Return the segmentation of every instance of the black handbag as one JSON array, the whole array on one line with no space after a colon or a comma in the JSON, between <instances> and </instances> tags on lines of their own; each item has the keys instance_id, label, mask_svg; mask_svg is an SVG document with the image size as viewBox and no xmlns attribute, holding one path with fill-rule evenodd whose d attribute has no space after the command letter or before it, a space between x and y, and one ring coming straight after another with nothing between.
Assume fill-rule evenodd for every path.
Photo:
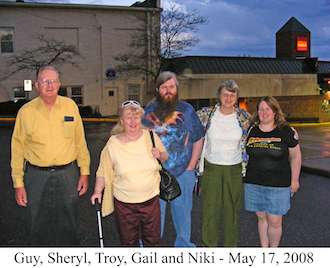
<instances>
[{"instance_id":1,"label":"black handbag","mask_svg":"<svg viewBox=\"0 0 330 268\"><path fill-rule=\"evenodd\" d=\"M157 159L162 168L159 171L161 179L160 182L160 193L159 197L165 201L169 202L181 195L181 189L179 184L177 180L174 175L163 167L159 159ZM154 136L153 138L153 133L154 132L150 131L151 140L152 140L153 147L155 147Z\"/></svg>"}]
</instances>

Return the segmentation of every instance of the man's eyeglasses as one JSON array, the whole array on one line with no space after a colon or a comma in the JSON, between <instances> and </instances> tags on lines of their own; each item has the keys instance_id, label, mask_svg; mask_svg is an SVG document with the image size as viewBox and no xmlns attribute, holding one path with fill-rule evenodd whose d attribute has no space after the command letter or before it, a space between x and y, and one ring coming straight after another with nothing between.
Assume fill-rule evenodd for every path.
<instances>
[{"instance_id":1,"label":"man's eyeglasses","mask_svg":"<svg viewBox=\"0 0 330 268\"><path fill-rule=\"evenodd\" d=\"M123 108L132 104L137 106L141 106L140 103L134 100L127 100L129 101L124 101L121 106L121 108Z\"/></svg>"},{"instance_id":2,"label":"man's eyeglasses","mask_svg":"<svg viewBox=\"0 0 330 268\"><path fill-rule=\"evenodd\" d=\"M44 86L44 85L48 85L50 83L51 85L55 85L58 84L59 80L47 79L43 79L37 82L41 83L40 84Z\"/></svg>"}]
</instances>

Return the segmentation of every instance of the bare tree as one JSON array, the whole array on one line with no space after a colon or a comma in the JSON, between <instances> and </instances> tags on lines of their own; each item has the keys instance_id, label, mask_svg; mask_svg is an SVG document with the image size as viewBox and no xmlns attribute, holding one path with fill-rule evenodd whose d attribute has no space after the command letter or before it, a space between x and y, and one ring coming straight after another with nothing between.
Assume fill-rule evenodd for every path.
<instances>
[{"instance_id":1,"label":"bare tree","mask_svg":"<svg viewBox=\"0 0 330 268\"><path fill-rule=\"evenodd\" d=\"M52 38L46 37L42 34L38 34L37 37L41 43L39 47L29 50L24 50L19 53L12 56L8 61L7 66L7 71L0 78L0 82L5 80L15 74L22 71L27 71L25 72L30 73L34 71L38 72L41 67L48 65L60 66L64 64L71 64L72 66L79 67L77 63L74 59L76 57L82 58L82 56L75 46L67 44L63 41L59 41Z\"/></svg>"},{"instance_id":2,"label":"bare tree","mask_svg":"<svg viewBox=\"0 0 330 268\"><path fill-rule=\"evenodd\" d=\"M129 52L118 54L113 58L120 62L116 65L116 69L119 74L126 76L138 75L142 74L151 77L155 80L161 71L163 66L167 60L182 56L184 51L186 51L200 42L199 38L192 34L197 32L200 26L208 23L208 19L200 15L198 11L186 11L182 5L167 1L166 6L159 17L152 15L152 11L148 11L142 15L135 16L135 25L139 25L137 29L133 31L130 37Z\"/></svg>"}]
</instances>

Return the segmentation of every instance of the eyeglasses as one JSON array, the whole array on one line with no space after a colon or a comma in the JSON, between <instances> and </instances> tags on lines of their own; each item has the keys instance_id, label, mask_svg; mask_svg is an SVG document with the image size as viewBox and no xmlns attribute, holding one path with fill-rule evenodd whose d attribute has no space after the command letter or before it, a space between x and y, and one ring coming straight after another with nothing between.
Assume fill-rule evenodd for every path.
<instances>
[{"instance_id":1,"label":"eyeglasses","mask_svg":"<svg viewBox=\"0 0 330 268\"><path fill-rule=\"evenodd\" d=\"M42 85L44 86L49 84L50 83L51 85L55 85L58 84L59 80L47 79L43 79L39 81L36 82L38 82Z\"/></svg>"},{"instance_id":2,"label":"eyeglasses","mask_svg":"<svg viewBox=\"0 0 330 268\"><path fill-rule=\"evenodd\" d=\"M237 94L231 94L223 93L221 94L224 98L228 99L226 98L233 99L237 97Z\"/></svg>"},{"instance_id":3,"label":"eyeglasses","mask_svg":"<svg viewBox=\"0 0 330 268\"><path fill-rule=\"evenodd\" d=\"M141 106L140 103L134 100L127 100L129 101L124 101L121 106L121 108L123 108L132 104L132 105Z\"/></svg>"}]
</instances>

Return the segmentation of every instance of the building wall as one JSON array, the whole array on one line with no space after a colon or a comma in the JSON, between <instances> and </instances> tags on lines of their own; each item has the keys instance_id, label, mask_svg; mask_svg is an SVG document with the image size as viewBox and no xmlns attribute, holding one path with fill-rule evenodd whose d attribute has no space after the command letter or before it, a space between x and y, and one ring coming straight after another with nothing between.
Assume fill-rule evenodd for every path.
<instances>
[{"instance_id":1,"label":"building wall","mask_svg":"<svg viewBox=\"0 0 330 268\"><path fill-rule=\"evenodd\" d=\"M288 58L305 57L310 58L311 53L310 52L310 33L308 32L286 32L284 33L277 33L276 36L276 58ZM308 50L306 51L297 51L297 39L298 35L300 37L306 37L308 41Z\"/></svg>"},{"instance_id":2,"label":"building wall","mask_svg":"<svg viewBox=\"0 0 330 268\"><path fill-rule=\"evenodd\" d=\"M52 36L58 40L62 39L77 46L83 57L82 59L76 58L79 68L67 65L58 68L61 74L61 80L62 86L83 86L83 106L98 106L102 115L115 115L120 105L127 97L127 91L130 85L140 86L140 93L139 100L145 105L149 100L146 94L147 80L143 77L131 78L126 80L116 79L110 80L106 77L105 73L108 68L115 68L115 63L113 56L119 53L128 52L127 44L130 40L130 35L138 25L131 20L138 13L144 13L146 8L115 7L72 5L13 3L0 3L0 27L14 27L14 54L40 46L36 37L38 33L47 36ZM28 79L36 82L35 73L20 72L0 83L0 101L14 100L13 87L23 87L23 80ZM0 54L0 70L4 70L12 54ZM29 95L30 99L35 98L38 94L35 88ZM109 91L114 94L109 95Z\"/></svg>"},{"instance_id":3,"label":"building wall","mask_svg":"<svg viewBox=\"0 0 330 268\"><path fill-rule=\"evenodd\" d=\"M203 74L199 75L193 75L190 77L179 77L180 88L179 93L181 99L213 99L219 87L224 81L232 79L235 80L240 89L240 97L260 97L265 95L278 96L294 96L315 95L319 95L319 91L317 81L317 74L238 74Z\"/></svg>"},{"instance_id":4,"label":"building wall","mask_svg":"<svg viewBox=\"0 0 330 268\"><path fill-rule=\"evenodd\" d=\"M197 110L204 106L214 105L217 101L216 94L219 87L224 81L231 79L235 80L240 89L239 98L247 98L247 109L251 114L256 111L257 104L260 98L267 95L276 97L287 119L293 122L330 122L330 93L321 96L318 87L316 74L290 75L270 74L219 74L205 75L194 75L190 77L179 77L179 95L181 99L188 100Z\"/></svg>"},{"instance_id":5,"label":"building wall","mask_svg":"<svg viewBox=\"0 0 330 268\"><path fill-rule=\"evenodd\" d=\"M323 95L313 96L294 96L290 97L280 96L274 96L279 103L286 119L292 123L296 122L300 123L301 122L321 122L330 122L330 94L326 93L328 94ZM259 98L248 98L247 106L248 110L251 114L256 111Z\"/></svg>"}]
</instances>

